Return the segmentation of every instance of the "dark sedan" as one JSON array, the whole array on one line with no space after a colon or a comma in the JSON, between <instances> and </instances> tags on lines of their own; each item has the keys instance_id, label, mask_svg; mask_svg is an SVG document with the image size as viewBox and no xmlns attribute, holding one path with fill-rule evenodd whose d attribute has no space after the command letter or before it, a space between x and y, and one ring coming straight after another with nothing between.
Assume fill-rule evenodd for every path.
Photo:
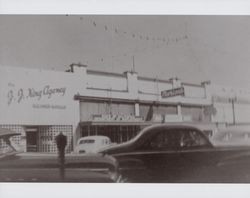
<instances>
[{"instance_id":1,"label":"dark sedan","mask_svg":"<svg viewBox=\"0 0 250 198\"><path fill-rule=\"evenodd\" d=\"M217 147L213 145L201 130L193 126L180 124L162 124L145 128L133 139L125 143L107 148L100 151L101 153L111 155L117 159L120 165L121 172L124 178L126 178L128 182L168 182L172 183L176 182L181 183L195 183L199 182L206 183L213 183L218 182L222 183L243 182L250 182L250 146L241 146L235 147L221 146Z\"/></svg>"},{"instance_id":2,"label":"dark sedan","mask_svg":"<svg viewBox=\"0 0 250 198\"><path fill-rule=\"evenodd\" d=\"M56 155L54 154L40 154L18 153L12 143L10 139L12 136L19 135L18 133L14 133L10 131L5 129L0 129L0 182L96 182L100 183L119 182L120 179L118 171L118 167L117 162L114 158L110 156L96 155L66 155L64 167L60 165Z\"/></svg>"}]
</instances>

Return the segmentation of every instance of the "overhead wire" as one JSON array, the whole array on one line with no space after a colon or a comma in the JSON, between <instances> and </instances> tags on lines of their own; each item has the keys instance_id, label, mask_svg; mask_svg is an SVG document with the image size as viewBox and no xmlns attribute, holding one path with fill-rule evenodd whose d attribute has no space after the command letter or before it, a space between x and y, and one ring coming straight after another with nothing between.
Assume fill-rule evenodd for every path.
<instances>
[{"instance_id":1,"label":"overhead wire","mask_svg":"<svg viewBox=\"0 0 250 198\"><path fill-rule=\"evenodd\" d=\"M91 18L91 16L81 16L79 17L80 21L85 21L85 22L81 24L87 25L86 24L93 27L94 28L99 28L99 30L103 30L106 33L110 33L111 37L111 46L112 50L111 55L109 55L103 56L98 58L97 61L103 63L106 59L111 59L111 63L113 66L115 59L117 60L121 58L127 57L129 58L133 56L137 56L142 53L152 52L167 47L172 44L177 44L182 41L188 39L187 32L183 35L176 37L171 37L167 35L163 36L155 35L144 34L136 32L126 30L125 28L121 28L112 24L114 24L113 20L111 25L109 25L105 23L100 23L95 19ZM131 45L130 49L128 49L120 53L116 52L115 56L113 51L115 36L122 38L127 40L128 39L133 41L136 40L136 45ZM112 65L112 69L113 71L113 67Z\"/></svg>"}]
</instances>

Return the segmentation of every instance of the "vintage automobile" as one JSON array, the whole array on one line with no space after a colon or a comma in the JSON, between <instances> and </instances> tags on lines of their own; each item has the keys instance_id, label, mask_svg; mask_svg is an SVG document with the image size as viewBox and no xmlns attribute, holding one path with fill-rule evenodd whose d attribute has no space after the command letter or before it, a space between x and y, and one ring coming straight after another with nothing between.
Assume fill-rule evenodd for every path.
<instances>
[{"instance_id":1,"label":"vintage automobile","mask_svg":"<svg viewBox=\"0 0 250 198\"><path fill-rule=\"evenodd\" d=\"M118 160L121 172L124 179L128 182L149 182L158 183L162 182L167 183L215 183L250 182L250 147L245 145L237 147L233 147L221 146L217 147L213 145L200 129L192 125L176 124L161 124L147 127L140 131L137 136L127 142L101 150L100 153L112 155Z\"/></svg>"},{"instance_id":2,"label":"vintage automobile","mask_svg":"<svg viewBox=\"0 0 250 198\"><path fill-rule=\"evenodd\" d=\"M91 155L71 155L73 154L66 155L64 165L60 164L56 154L39 154L19 153L12 144L10 138L19 134L6 129L0 129L0 182L91 182L105 183L114 182L119 182L120 178L117 161L111 156L104 156L99 154Z\"/></svg>"},{"instance_id":3,"label":"vintage automobile","mask_svg":"<svg viewBox=\"0 0 250 198\"><path fill-rule=\"evenodd\" d=\"M105 136L85 136L87 137L83 137L79 139L78 139L75 150L77 154L78 153L95 153L99 150L105 147L106 147L111 144L110 138Z\"/></svg>"}]
</instances>

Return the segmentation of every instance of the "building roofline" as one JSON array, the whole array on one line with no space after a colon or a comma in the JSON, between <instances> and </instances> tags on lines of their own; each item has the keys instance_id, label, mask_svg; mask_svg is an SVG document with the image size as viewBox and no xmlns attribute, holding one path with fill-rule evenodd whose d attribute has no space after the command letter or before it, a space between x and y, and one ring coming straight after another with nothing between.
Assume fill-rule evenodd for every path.
<instances>
[{"instance_id":1,"label":"building roofline","mask_svg":"<svg viewBox=\"0 0 250 198\"><path fill-rule=\"evenodd\" d=\"M189 86L198 87L202 87L203 89L204 85L203 84L199 84L191 83L182 82L181 85L184 86Z\"/></svg>"},{"instance_id":2,"label":"building roofline","mask_svg":"<svg viewBox=\"0 0 250 198\"><path fill-rule=\"evenodd\" d=\"M102 75L110 76L117 77L121 77L125 78L126 76L127 75L118 73L110 72L102 71L94 70L87 70L87 74Z\"/></svg>"},{"instance_id":3,"label":"building roofline","mask_svg":"<svg viewBox=\"0 0 250 198\"><path fill-rule=\"evenodd\" d=\"M102 75L117 77L127 78L126 77L126 73L130 72L138 75L138 73L133 71L126 71L123 73L119 73L103 71L98 70L86 69L87 74ZM138 80L142 80L154 82L168 83L172 83L172 80L170 79L160 79L151 77L139 76L137 78ZM204 87L204 82L199 84L193 83L181 82L182 85L193 86L200 87ZM68 72L71 71L72 73L73 69L73 66L84 67L88 68L87 67L87 65L84 65L80 63L76 64L77 63L72 63L70 66L70 70L67 70Z\"/></svg>"},{"instance_id":4,"label":"building roofline","mask_svg":"<svg viewBox=\"0 0 250 198\"><path fill-rule=\"evenodd\" d=\"M171 80L167 80L154 78L148 77L138 76L138 80L153 81L154 82L158 81L157 82L167 83L171 83Z\"/></svg>"}]
</instances>

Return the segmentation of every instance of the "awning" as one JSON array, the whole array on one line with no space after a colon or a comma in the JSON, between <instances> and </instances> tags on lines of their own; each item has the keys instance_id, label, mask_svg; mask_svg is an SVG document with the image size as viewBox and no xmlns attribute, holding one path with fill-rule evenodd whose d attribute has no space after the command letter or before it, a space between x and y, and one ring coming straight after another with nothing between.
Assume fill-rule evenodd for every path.
<instances>
[{"instance_id":1,"label":"awning","mask_svg":"<svg viewBox=\"0 0 250 198\"><path fill-rule=\"evenodd\" d=\"M154 124L158 124L155 122L122 122L116 121L118 122L114 121L85 121L80 123L81 126L93 125L98 126L146 126Z\"/></svg>"},{"instance_id":2,"label":"awning","mask_svg":"<svg viewBox=\"0 0 250 198\"><path fill-rule=\"evenodd\" d=\"M80 126L145 126L143 127L148 126L156 124L163 124L160 122L145 121L143 122L131 122L107 121L82 121L81 123L80 121ZM164 124L176 125L181 124L185 124L195 126L202 130L213 130L216 128L216 124L212 123L193 122L165 122Z\"/></svg>"}]
</instances>

